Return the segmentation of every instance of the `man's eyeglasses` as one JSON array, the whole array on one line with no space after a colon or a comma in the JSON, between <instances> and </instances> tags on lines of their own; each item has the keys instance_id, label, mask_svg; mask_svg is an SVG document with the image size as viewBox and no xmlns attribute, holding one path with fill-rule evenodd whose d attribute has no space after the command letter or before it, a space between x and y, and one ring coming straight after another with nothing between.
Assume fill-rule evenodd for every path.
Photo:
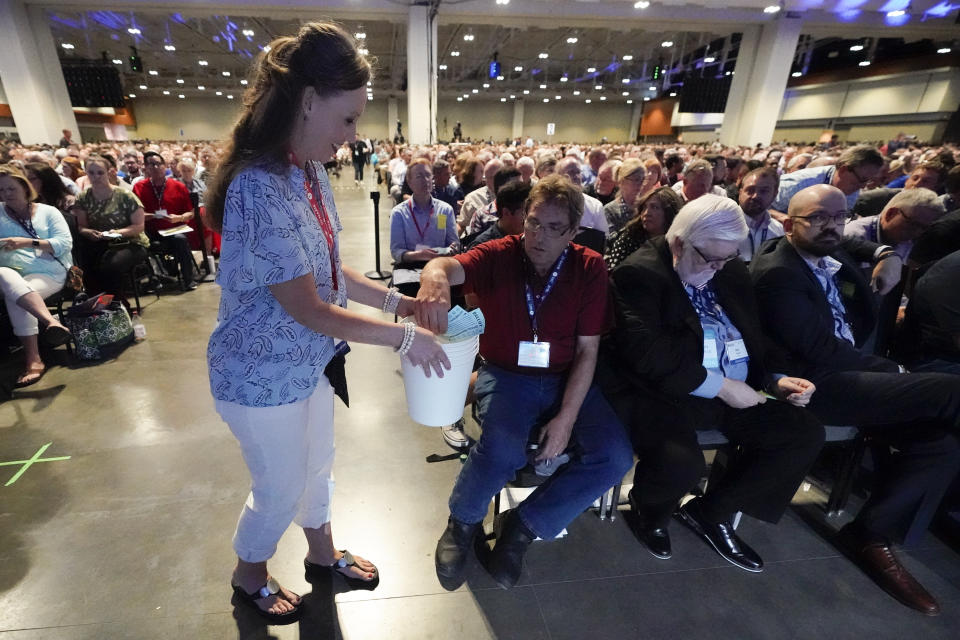
<instances>
[{"instance_id":1,"label":"man's eyeglasses","mask_svg":"<svg viewBox=\"0 0 960 640\"><path fill-rule=\"evenodd\" d=\"M706 264L718 270L730 261L740 256L740 251L738 250L732 255L720 258L711 258L707 256L695 245L691 243L693 248L703 261Z\"/></svg>"},{"instance_id":2,"label":"man's eyeglasses","mask_svg":"<svg viewBox=\"0 0 960 640\"><path fill-rule=\"evenodd\" d=\"M160 162L145 162L143 166L156 168L163 167L165 163Z\"/></svg>"},{"instance_id":3,"label":"man's eyeglasses","mask_svg":"<svg viewBox=\"0 0 960 640\"><path fill-rule=\"evenodd\" d=\"M910 225L919 230L925 230L931 226L932 222L927 223L919 221L918 219L912 216L908 216L903 210L900 210L900 216L910 224Z\"/></svg>"},{"instance_id":4,"label":"man's eyeglasses","mask_svg":"<svg viewBox=\"0 0 960 640\"><path fill-rule=\"evenodd\" d=\"M810 227L823 228L828 225L833 226L841 226L845 224L846 220L846 213L832 216L821 214L815 214L807 216L789 216L793 219L798 219L805 220Z\"/></svg>"},{"instance_id":5,"label":"man's eyeglasses","mask_svg":"<svg viewBox=\"0 0 960 640\"><path fill-rule=\"evenodd\" d=\"M846 168L854 175L858 182L861 187L865 186L874 178L863 178L851 165Z\"/></svg>"},{"instance_id":6,"label":"man's eyeglasses","mask_svg":"<svg viewBox=\"0 0 960 640\"><path fill-rule=\"evenodd\" d=\"M539 220L528 216L524 222L524 230L529 233L535 234L542 233L548 238L553 239L559 239L570 230L569 226L558 228L542 225Z\"/></svg>"}]
</instances>

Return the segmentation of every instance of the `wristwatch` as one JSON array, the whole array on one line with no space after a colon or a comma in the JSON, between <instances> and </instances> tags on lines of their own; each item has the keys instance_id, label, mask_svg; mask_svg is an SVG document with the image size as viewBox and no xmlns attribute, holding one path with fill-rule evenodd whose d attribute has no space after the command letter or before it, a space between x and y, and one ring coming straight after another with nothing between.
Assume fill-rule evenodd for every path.
<instances>
[{"instance_id":1,"label":"wristwatch","mask_svg":"<svg viewBox=\"0 0 960 640\"><path fill-rule=\"evenodd\" d=\"M38 248L39 248L40 244L40 243L39 239L33 239L32 242L33 247Z\"/></svg>"}]
</instances>

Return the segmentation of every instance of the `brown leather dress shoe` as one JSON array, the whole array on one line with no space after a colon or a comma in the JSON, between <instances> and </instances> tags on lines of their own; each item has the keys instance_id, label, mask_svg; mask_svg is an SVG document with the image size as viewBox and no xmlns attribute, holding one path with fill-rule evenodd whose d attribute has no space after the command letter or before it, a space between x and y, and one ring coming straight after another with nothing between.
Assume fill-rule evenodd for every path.
<instances>
[{"instance_id":1,"label":"brown leather dress shoe","mask_svg":"<svg viewBox=\"0 0 960 640\"><path fill-rule=\"evenodd\" d=\"M885 591L903 604L928 616L940 615L940 607L936 600L908 571L894 554L889 544L883 541L870 540L859 534L848 524L838 532L837 542L866 573Z\"/></svg>"}]
</instances>

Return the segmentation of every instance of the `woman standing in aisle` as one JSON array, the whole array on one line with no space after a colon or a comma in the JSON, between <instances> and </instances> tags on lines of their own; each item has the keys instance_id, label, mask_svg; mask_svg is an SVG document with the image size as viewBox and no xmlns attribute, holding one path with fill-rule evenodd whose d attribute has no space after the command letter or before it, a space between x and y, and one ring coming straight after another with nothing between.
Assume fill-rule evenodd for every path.
<instances>
[{"instance_id":1,"label":"woman standing in aisle","mask_svg":"<svg viewBox=\"0 0 960 640\"><path fill-rule=\"evenodd\" d=\"M241 116L234 128L228 152L208 191L208 212L224 236L217 282L223 287L217 325L208 344L208 365L216 408L238 440L252 478L252 488L239 519L233 541L238 560L231 582L238 597L275 623L296 620L301 597L281 587L267 572L267 563L291 520L303 528L309 546L305 562L307 580L327 571L339 572L352 587L373 589L380 579L376 566L333 545L330 518L333 456L333 394L345 396L340 339L389 346L438 376L451 365L432 334L411 324L397 325L345 310L347 299L404 316L413 314L413 300L372 282L340 262L337 234L341 227L323 163L330 161L341 144L353 138L366 102L365 89L372 69L343 28L330 23L307 23L295 37L280 37L257 59Z\"/></svg>"}]
</instances>

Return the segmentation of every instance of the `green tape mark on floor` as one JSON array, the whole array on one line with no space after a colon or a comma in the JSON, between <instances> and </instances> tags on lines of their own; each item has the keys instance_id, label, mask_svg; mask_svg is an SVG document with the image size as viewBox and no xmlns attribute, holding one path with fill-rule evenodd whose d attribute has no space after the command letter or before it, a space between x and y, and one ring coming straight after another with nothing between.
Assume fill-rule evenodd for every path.
<instances>
[{"instance_id":1,"label":"green tape mark on floor","mask_svg":"<svg viewBox=\"0 0 960 640\"><path fill-rule=\"evenodd\" d=\"M39 457L52 445L52 441L42 446L30 459L4 462L0 462L0 466L5 466L22 465L21 467L11 479L5 483L4 487L13 485L26 471L30 467L34 464L40 462L50 462L70 459L71 456L65 456L45 458Z\"/></svg>"}]
</instances>

